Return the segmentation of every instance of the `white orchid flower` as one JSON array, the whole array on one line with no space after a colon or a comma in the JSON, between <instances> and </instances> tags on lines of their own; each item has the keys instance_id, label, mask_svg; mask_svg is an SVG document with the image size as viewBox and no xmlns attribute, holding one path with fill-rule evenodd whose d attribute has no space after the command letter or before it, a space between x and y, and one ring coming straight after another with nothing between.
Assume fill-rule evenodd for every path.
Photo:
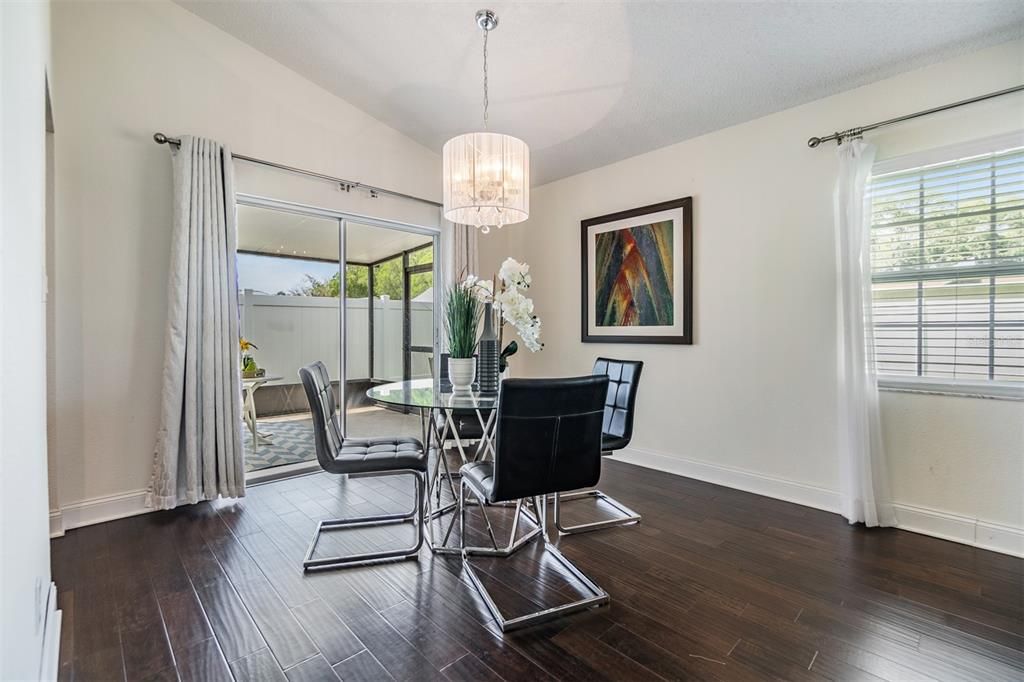
<instances>
[{"instance_id":1,"label":"white orchid flower","mask_svg":"<svg viewBox=\"0 0 1024 682\"><path fill-rule=\"evenodd\" d=\"M507 258L501 265L498 275L501 284L495 292L492 280L484 280L474 275L467 276L463 285L472 290L478 299L486 303L494 303L498 308L501 318L516 330L526 347L533 352L541 350L543 345L540 341L540 319L534 315L534 301L524 295L520 290L528 288L532 282L528 264L519 262L512 258Z\"/></svg>"},{"instance_id":2,"label":"white orchid flower","mask_svg":"<svg viewBox=\"0 0 1024 682\"><path fill-rule=\"evenodd\" d=\"M473 294L482 302L487 303L493 301L493 284L491 280L485 280L473 275L468 275L463 283L463 286L472 290Z\"/></svg>"}]
</instances>

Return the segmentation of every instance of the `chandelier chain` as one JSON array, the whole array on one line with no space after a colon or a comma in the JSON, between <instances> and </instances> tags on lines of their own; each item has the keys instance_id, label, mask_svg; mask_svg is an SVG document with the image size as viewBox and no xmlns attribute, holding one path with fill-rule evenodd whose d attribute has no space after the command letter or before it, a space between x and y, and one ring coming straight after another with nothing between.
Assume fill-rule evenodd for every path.
<instances>
[{"instance_id":1,"label":"chandelier chain","mask_svg":"<svg viewBox=\"0 0 1024 682\"><path fill-rule=\"evenodd\" d=\"M483 115L484 129L488 129L488 119L489 115L488 110L489 106L488 83L488 42L489 30L484 30L483 55Z\"/></svg>"}]
</instances>

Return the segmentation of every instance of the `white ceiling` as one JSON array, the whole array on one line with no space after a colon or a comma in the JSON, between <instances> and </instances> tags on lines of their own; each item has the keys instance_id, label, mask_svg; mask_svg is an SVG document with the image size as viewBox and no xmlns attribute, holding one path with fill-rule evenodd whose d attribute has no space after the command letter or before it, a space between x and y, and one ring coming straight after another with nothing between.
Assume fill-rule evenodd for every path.
<instances>
[{"instance_id":1,"label":"white ceiling","mask_svg":"<svg viewBox=\"0 0 1024 682\"><path fill-rule=\"evenodd\" d=\"M491 129L519 136L531 144L533 184L537 185L819 98L958 54L1024 35L1024 1L1012 0L757 2L448 2L255 2L178 0L183 6L428 147L438 151L450 136L481 127L481 33L474 23L475 10L488 5L499 13L500 26L490 39ZM823 122L806 136L839 127L869 122L854 120Z\"/></svg>"},{"instance_id":2,"label":"white ceiling","mask_svg":"<svg viewBox=\"0 0 1024 682\"><path fill-rule=\"evenodd\" d=\"M338 221L249 206L238 206L238 250L268 254L332 260L338 260ZM346 225L346 261L354 263L371 263L430 242L431 238L423 235L356 223L349 221Z\"/></svg>"}]
</instances>

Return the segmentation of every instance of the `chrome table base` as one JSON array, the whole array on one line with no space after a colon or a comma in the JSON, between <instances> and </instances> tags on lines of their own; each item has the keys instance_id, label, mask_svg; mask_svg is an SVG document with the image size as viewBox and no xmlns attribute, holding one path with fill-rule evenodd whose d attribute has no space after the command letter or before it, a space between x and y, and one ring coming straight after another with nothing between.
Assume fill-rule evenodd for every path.
<instances>
[{"instance_id":1,"label":"chrome table base","mask_svg":"<svg viewBox=\"0 0 1024 682\"><path fill-rule=\"evenodd\" d=\"M474 410L483 431L474 453L467 452L457 428L453 409L437 409L444 419L435 419L433 408L421 408L421 423L424 441L430 451L436 453L433 470L428 479L426 500L429 508L423 519L427 525L427 545L434 554L460 555L462 550L460 545L448 545L455 527L459 493L455 486L461 475L458 471L452 471L448 463L444 447L449 440L454 441L462 464L479 460L493 454L494 449L492 437L495 411L490 409L486 420L480 408ZM435 535L434 521L452 513L440 542ZM442 492L447 488L453 500L442 505Z\"/></svg>"}]
</instances>

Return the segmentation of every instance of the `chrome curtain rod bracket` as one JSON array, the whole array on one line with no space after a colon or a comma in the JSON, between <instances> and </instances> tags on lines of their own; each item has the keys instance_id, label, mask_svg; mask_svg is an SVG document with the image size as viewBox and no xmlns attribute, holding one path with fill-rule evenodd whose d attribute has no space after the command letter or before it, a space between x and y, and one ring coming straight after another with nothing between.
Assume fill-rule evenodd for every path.
<instances>
[{"instance_id":1,"label":"chrome curtain rod bracket","mask_svg":"<svg viewBox=\"0 0 1024 682\"><path fill-rule=\"evenodd\" d=\"M836 141L839 146L845 140L860 137L866 132L885 126L891 125L924 116L1006 95L1024 91L1024 84L964 100L883 121L865 126L852 128L823 137L811 137L807 142L807 147L814 148L820 146L823 142Z\"/></svg>"},{"instance_id":2,"label":"chrome curtain rod bracket","mask_svg":"<svg viewBox=\"0 0 1024 682\"><path fill-rule=\"evenodd\" d=\"M395 191L369 185L299 168L294 167L236 153L232 153L232 159L257 164L296 174L328 181L337 185L341 191L349 192L353 189L365 189L371 198L375 199L381 196L389 196L423 203L439 208L443 205L438 202ZM167 144L173 146L180 146L181 142L180 138L169 137L161 132L156 132L152 137L157 144Z\"/></svg>"},{"instance_id":3,"label":"chrome curtain rod bracket","mask_svg":"<svg viewBox=\"0 0 1024 682\"><path fill-rule=\"evenodd\" d=\"M835 140L839 146L846 140L860 138L864 135L865 128L852 128L844 131L834 133L824 138L814 137L810 138L807 143L810 148L816 148L823 142Z\"/></svg>"}]
</instances>

